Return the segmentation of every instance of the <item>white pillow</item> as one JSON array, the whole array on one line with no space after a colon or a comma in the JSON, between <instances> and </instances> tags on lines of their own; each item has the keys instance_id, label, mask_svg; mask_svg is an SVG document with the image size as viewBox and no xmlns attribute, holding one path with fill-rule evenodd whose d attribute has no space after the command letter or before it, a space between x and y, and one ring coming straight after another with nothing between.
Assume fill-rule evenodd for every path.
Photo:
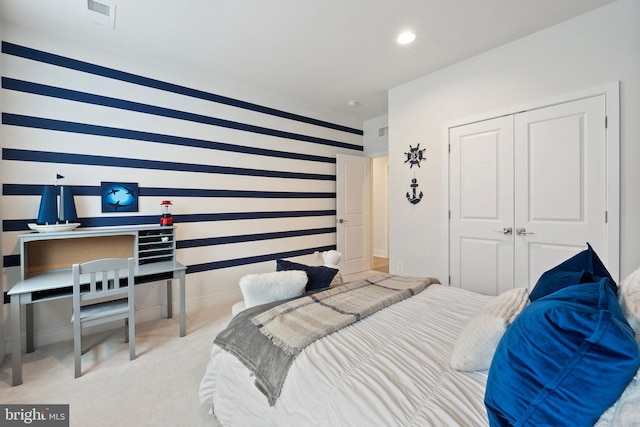
<instances>
[{"instance_id":1,"label":"white pillow","mask_svg":"<svg viewBox=\"0 0 640 427\"><path fill-rule=\"evenodd\" d=\"M507 329L507 322L502 318L494 315L490 313L481 311L465 326L457 340L450 362L450 366L454 369L461 371L487 370L489 367L498 344Z\"/></svg>"},{"instance_id":2,"label":"white pillow","mask_svg":"<svg viewBox=\"0 0 640 427\"><path fill-rule=\"evenodd\" d=\"M602 415L594 427L614 427L627 426L631 427L640 425L640 411L638 411L638 402L640 402L640 368L634 377L625 389L619 399L606 411Z\"/></svg>"},{"instance_id":3,"label":"white pillow","mask_svg":"<svg viewBox=\"0 0 640 427\"><path fill-rule=\"evenodd\" d=\"M479 311L462 330L456 342L450 362L452 368L461 371L488 370L498 344L509 325L525 307L528 302L528 290L524 288L515 288L499 295Z\"/></svg>"},{"instance_id":4,"label":"white pillow","mask_svg":"<svg viewBox=\"0 0 640 427\"><path fill-rule=\"evenodd\" d=\"M626 316L632 315L636 320L640 321L640 268L639 268L621 281L619 288L619 301L625 315Z\"/></svg>"},{"instance_id":5,"label":"white pillow","mask_svg":"<svg viewBox=\"0 0 640 427\"><path fill-rule=\"evenodd\" d=\"M640 269L638 269L622 280L619 286L618 295L619 302L625 317L636 333L636 340L640 345Z\"/></svg>"},{"instance_id":6,"label":"white pillow","mask_svg":"<svg viewBox=\"0 0 640 427\"><path fill-rule=\"evenodd\" d=\"M251 274L243 276L239 281L239 285L244 298L246 308L303 295L308 278L306 272L295 270L288 270L257 274Z\"/></svg>"}]
</instances>

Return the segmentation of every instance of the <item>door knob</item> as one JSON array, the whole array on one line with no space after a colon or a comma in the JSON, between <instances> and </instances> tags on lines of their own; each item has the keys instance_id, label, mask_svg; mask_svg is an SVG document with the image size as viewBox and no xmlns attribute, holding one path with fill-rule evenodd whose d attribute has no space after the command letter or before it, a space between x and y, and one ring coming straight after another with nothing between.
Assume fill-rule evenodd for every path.
<instances>
[{"instance_id":1,"label":"door knob","mask_svg":"<svg viewBox=\"0 0 640 427\"><path fill-rule=\"evenodd\" d=\"M348 221L343 219L339 219L338 222L339 223L347 223Z\"/></svg>"},{"instance_id":2,"label":"door knob","mask_svg":"<svg viewBox=\"0 0 640 427\"><path fill-rule=\"evenodd\" d=\"M501 230L495 230L494 232L498 233L502 233L506 235L511 235L512 233L512 228L510 227L505 227Z\"/></svg>"},{"instance_id":3,"label":"door knob","mask_svg":"<svg viewBox=\"0 0 640 427\"><path fill-rule=\"evenodd\" d=\"M532 232L528 232L527 233L526 228L516 228L516 234L518 235L535 234Z\"/></svg>"}]
</instances>

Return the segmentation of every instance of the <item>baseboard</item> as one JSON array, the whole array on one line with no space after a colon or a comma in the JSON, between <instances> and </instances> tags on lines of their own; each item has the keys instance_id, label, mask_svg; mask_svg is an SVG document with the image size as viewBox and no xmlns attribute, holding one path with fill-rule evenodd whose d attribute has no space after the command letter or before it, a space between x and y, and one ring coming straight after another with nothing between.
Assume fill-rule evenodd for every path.
<instances>
[{"instance_id":1,"label":"baseboard","mask_svg":"<svg viewBox=\"0 0 640 427\"><path fill-rule=\"evenodd\" d=\"M373 256L375 257L384 258L388 258L388 251L386 250L373 250Z\"/></svg>"}]
</instances>

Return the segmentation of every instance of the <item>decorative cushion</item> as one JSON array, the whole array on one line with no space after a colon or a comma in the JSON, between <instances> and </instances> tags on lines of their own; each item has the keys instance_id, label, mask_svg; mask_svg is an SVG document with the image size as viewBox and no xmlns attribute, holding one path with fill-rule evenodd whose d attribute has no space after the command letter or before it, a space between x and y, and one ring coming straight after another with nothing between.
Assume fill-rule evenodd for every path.
<instances>
[{"instance_id":1,"label":"decorative cushion","mask_svg":"<svg viewBox=\"0 0 640 427\"><path fill-rule=\"evenodd\" d=\"M619 299L624 313L628 320L630 314L638 321L640 321L640 268L639 268L624 279L623 280L620 285Z\"/></svg>"},{"instance_id":2,"label":"decorative cushion","mask_svg":"<svg viewBox=\"0 0 640 427\"><path fill-rule=\"evenodd\" d=\"M254 306L295 297L303 294L307 280L307 274L303 271L292 271L273 272L258 274L251 274L243 276L239 281L239 285L244 298L245 308L249 308Z\"/></svg>"},{"instance_id":3,"label":"decorative cushion","mask_svg":"<svg viewBox=\"0 0 640 427\"><path fill-rule=\"evenodd\" d=\"M640 350L634 338L634 333L624 317L608 278L603 278L598 281L564 288L529 304L508 329L499 344L490 367L485 394L485 404L491 426L530 426L593 425L604 411L617 400L640 366Z\"/></svg>"},{"instance_id":4,"label":"decorative cushion","mask_svg":"<svg viewBox=\"0 0 640 427\"><path fill-rule=\"evenodd\" d=\"M482 308L462 330L455 344L450 362L450 366L454 369L462 371L488 370L498 343L510 324L524 308L528 301L528 292L526 288L517 288L502 293Z\"/></svg>"},{"instance_id":5,"label":"decorative cushion","mask_svg":"<svg viewBox=\"0 0 640 427\"><path fill-rule=\"evenodd\" d=\"M277 271L297 270L301 270L306 272L308 279L306 286L306 291L325 288L329 287L333 279L338 274L339 270L323 266L310 266L286 260L280 259L276 261Z\"/></svg>"},{"instance_id":6,"label":"decorative cushion","mask_svg":"<svg viewBox=\"0 0 640 427\"><path fill-rule=\"evenodd\" d=\"M610 274L588 242L586 249L553 268L543 273L537 282L529 297L532 302L536 300L568 286L597 281L601 278L609 278L609 284L615 293L617 293L617 287Z\"/></svg>"},{"instance_id":7,"label":"decorative cushion","mask_svg":"<svg viewBox=\"0 0 640 427\"><path fill-rule=\"evenodd\" d=\"M619 287L618 298L624 315L627 320L636 333L636 340L640 345L640 269L638 269L622 280Z\"/></svg>"}]
</instances>

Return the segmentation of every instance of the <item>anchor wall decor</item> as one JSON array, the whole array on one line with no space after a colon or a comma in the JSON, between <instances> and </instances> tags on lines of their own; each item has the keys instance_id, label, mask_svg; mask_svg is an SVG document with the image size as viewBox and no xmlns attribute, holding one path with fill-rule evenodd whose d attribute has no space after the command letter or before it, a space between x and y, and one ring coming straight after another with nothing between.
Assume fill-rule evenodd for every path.
<instances>
[{"instance_id":1,"label":"anchor wall decor","mask_svg":"<svg viewBox=\"0 0 640 427\"><path fill-rule=\"evenodd\" d=\"M406 193L406 197L409 202L415 205L421 201L423 197L423 193L421 190L418 195L417 192L417 188L418 186L417 179L414 177L410 186L412 187L411 194L408 192Z\"/></svg>"}]
</instances>

